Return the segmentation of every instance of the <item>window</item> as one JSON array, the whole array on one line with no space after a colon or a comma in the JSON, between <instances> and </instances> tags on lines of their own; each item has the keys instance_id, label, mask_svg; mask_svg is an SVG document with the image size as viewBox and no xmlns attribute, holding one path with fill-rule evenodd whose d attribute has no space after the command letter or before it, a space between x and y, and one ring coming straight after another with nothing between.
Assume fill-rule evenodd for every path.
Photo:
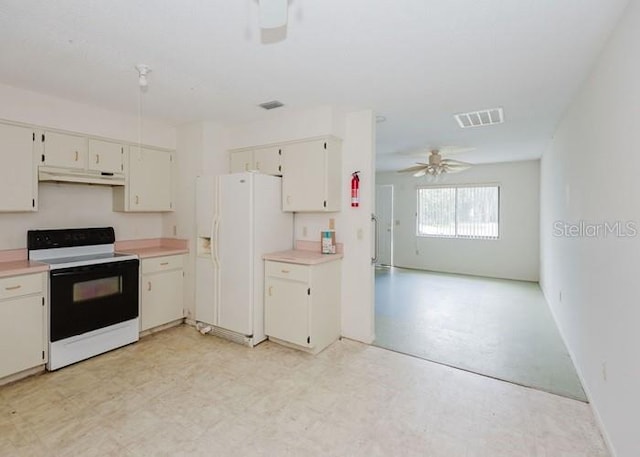
<instances>
[{"instance_id":1,"label":"window","mask_svg":"<svg viewBox=\"0 0 640 457\"><path fill-rule=\"evenodd\" d=\"M418 206L417 217L417 236L428 236L479 239L497 239L499 235L499 186L495 185L485 186L464 186L430 187L418 188L417 193Z\"/></svg>"}]
</instances>

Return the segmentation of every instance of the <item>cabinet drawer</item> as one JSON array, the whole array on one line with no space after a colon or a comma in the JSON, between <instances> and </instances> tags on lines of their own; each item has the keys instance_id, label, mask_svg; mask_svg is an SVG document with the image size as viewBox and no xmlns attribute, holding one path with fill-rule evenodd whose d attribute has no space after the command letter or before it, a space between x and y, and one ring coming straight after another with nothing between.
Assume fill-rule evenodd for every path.
<instances>
[{"instance_id":1,"label":"cabinet drawer","mask_svg":"<svg viewBox=\"0 0 640 457\"><path fill-rule=\"evenodd\" d=\"M170 255L172 256L167 256L145 259L143 259L141 263L142 265L141 269L143 274L151 273L176 269L183 269L183 255Z\"/></svg>"},{"instance_id":2,"label":"cabinet drawer","mask_svg":"<svg viewBox=\"0 0 640 457\"><path fill-rule=\"evenodd\" d=\"M309 279L309 267L305 265L292 264L281 262L267 261L265 267L265 275L271 277L286 279L297 281L307 282Z\"/></svg>"},{"instance_id":3,"label":"cabinet drawer","mask_svg":"<svg viewBox=\"0 0 640 457\"><path fill-rule=\"evenodd\" d=\"M24 275L12 277L8 277L0 279L0 299L10 298L38 293L42 293L43 287L43 282L42 273L37 274Z\"/></svg>"}]
</instances>

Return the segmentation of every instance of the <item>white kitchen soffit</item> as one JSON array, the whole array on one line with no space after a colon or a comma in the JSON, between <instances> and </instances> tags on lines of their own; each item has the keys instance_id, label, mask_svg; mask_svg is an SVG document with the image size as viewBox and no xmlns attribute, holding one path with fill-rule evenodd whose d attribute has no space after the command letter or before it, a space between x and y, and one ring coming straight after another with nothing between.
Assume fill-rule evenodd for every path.
<instances>
[{"instance_id":1,"label":"white kitchen soffit","mask_svg":"<svg viewBox=\"0 0 640 457\"><path fill-rule=\"evenodd\" d=\"M504 115L502 107L487 109L479 111L455 114L454 117L461 128L468 128L486 126L504 123Z\"/></svg>"}]
</instances>

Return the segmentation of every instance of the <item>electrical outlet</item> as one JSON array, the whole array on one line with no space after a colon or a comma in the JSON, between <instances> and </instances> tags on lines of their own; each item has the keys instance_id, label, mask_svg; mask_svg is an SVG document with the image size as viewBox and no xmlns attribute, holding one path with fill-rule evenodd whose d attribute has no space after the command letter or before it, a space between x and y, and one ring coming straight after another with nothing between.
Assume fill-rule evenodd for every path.
<instances>
[{"instance_id":1,"label":"electrical outlet","mask_svg":"<svg viewBox=\"0 0 640 457\"><path fill-rule=\"evenodd\" d=\"M302 231L302 235L303 237L307 237L308 235L308 228L305 226L303 226Z\"/></svg>"},{"instance_id":2,"label":"electrical outlet","mask_svg":"<svg viewBox=\"0 0 640 457\"><path fill-rule=\"evenodd\" d=\"M420 251L417 249L416 248L415 253L416 255L420 255Z\"/></svg>"},{"instance_id":3,"label":"electrical outlet","mask_svg":"<svg viewBox=\"0 0 640 457\"><path fill-rule=\"evenodd\" d=\"M602 362L602 375L603 381L607 382L607 366L606 362Z\"/></svg>"},{"instance_id":4,"label":"electrical outlet","mask_svg":"<svg viewBox=\"0 0 640 457\"><path fill-rule=\"evenodd\" d=\"M177 225L173 225L173 235L174 237L177 236Z\"/></svg>"},{"instance_id":5,"label":"electrical outlet","mask_svg":"<svg viewBox=\"0 0 640 457\"><path fill-rule=\"evenodd\" d=\"M330 217L328 226L329 230L335 230L335 219Z\"/></svg>"},{"instance_id":6,"label":"electrical outlet","mask_svg":"<svg viewBox=\"0 0 640 457\"><path fill-rule=\"evenodd\" d=\"M396 226L400 226L400 220L395 220L395 224Z\"/></svg>"}]
</instances>

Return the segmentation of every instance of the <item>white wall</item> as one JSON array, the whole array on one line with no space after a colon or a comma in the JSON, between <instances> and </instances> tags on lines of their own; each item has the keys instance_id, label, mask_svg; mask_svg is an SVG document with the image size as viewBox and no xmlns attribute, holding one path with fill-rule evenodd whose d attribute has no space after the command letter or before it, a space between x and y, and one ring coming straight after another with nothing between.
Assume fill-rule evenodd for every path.
<instances>
[{"instance_id":1,"label":"white wall","mask_svg":"<svg viewBox=\"0 0 640 457\"><path fill-rule=\"evenodd\" d=\"M295 140L326 135L334 135L343 139L343 210L339 213L317 214L296 214L295 230L297 239L306 239L302 235L302 227L307 226L309 240L318 241L320 230L327 228L329 217L336 219L337 241L345 244L345 257L343 261L342 310L342 335L365 342L373 341L373 272L370 264L371 248L371 234L370 215L373 207L374 133L374 117L371 111L348 112L328 107L320 107L316 109L292 112L285 111L271 113L262 120L244 124L226 125L211 123L179 127L177 156L187 153L197 154L199 158L192 162L189 173L181 175L178 202L187 197L196 175L216 175L228 173L229 162L228 149ZM350 208L348 190L350 173L357 169L362 171L362 206L357 209ZM178 225L178 233L191 234L190 239L195 239L195 228L192 224L196 214L179 213L178 219L169 223L165 230L170 230L173 223ZM189 312L193 313L193 294L191 299ZM190 263L196 263L192 256Z\"/></svg>"},{"instance_id":2,"label":"white wall","mask_svg":"<svg viewBox=\"0 0 640 457\"><path fill-rule=\"evenodd\" d=\"M320 241L320 231L329 229L329 218L335 219L336 241L344 244L344 257L342 261L342 306L341 310L342 336L371 344L374 338L374 310L373 269L371 265L373 239L371 216L375 206L375 161L375 116L372 111L366 110L348 113L335 112L334 133L338 137L338 129L343 129L342 137L342 210L338 213L296 213L295 218L295 238L299 240ZM350 186L351 174L355 171L360 171L360 205L357 209L350 206ZM306 226L307 236L303 233Z\"/></svg>"},{"instance_id":3,"label":"white wall","mask_svg":"<svg viewBox=\"0 0 640 457\"><path fill-rule=\"evenodd\" d=\"M635 457L640 455L640 440L637 433L640 420L640 333L637 329L640 325L640 237L622 238L611 235L598 238L554 237L554 222L559 221L574 223L581 221L598 224L625 221L640 223L640 152L638 148L640 141L640 58L640 2L634 0L630 5L587 81L572 103L557 130L552 148L544 154L541 169L541 284L580 374L592 405L601 422L608 442L618 457Z\"/></svg>"},{"instance_id":4,"label":"white wall","mask_svg":"<svg viewBox=\"0 0 640 457\"><path fill-rule=\"evenodd\" d=\"M0 84L0 119L33 124L59 129L74 131L132 142L138 142L138 116L124 114L89 105L84 104ZM143 117L141 125L141 143L149 145L170 148L176 148L176 136L175 129L170 124L147 119ZM132 98L132 107L138 107L138 98ZM144 114L144 94L142 104Z\"/></svg>"},{"instance_id":5,"label":"white wall","mask_svg":"<svg viewBox=\"0 0 640 457\"><path fill-rule=\"evenodd\" d=\"M507 163L478 165L460 173L442 176L436 185L457 184L500 184L500 238L496 240L482 240L452 239L416 236L417 186L431 184L424 178L415 178L410 175L394 172L377 174L376 184L392 184L394 188L394 265L402 267L512 279L537 281L539 272L539 160Z\"/></svg>"},{"instance_id":6,"label":"white wall","mask_svg":"<svg viewBox=\"0 0 640 457\"><path fill-rule=\"evenodd\" d=\"M145 214L117 213L112 211L112 192L110 187L86 185L43 183L39 185L39 211L34 213L0 213L0 249L26 248L26 229L111 225L115 227L117 239L133 239L159 237L162 233L162 214ZM138 139L138 118L98 108L3 85L0 85L0 119L21 122L134 142ZM175 147L175 129L167 124L144 120L142 124L142 143L171 148Z\"/></svg>"}]
</instances>

